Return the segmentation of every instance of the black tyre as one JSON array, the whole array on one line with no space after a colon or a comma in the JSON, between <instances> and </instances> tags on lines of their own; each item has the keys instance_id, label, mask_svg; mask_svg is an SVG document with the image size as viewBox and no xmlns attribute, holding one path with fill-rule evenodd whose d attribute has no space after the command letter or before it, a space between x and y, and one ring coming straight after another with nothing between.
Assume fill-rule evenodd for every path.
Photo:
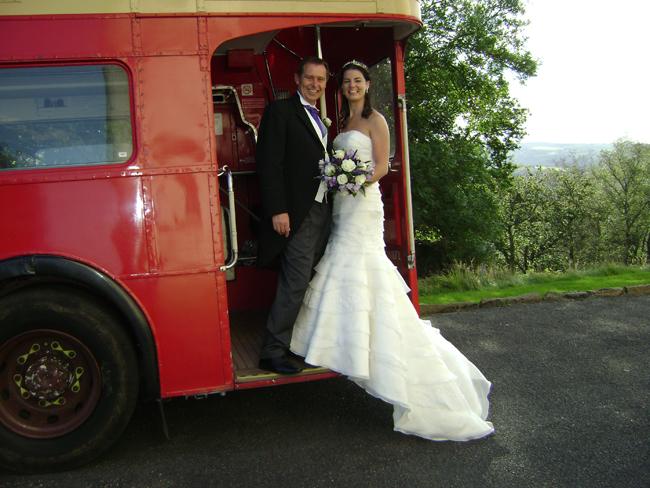
<instances>
[{"instance_id":1,"label":"black tyre","mask_svg":"<svg viewBox=\"0 0 650 488\"><path fill-rule=\"evenodd\" d=\"M28 472L47 472L68 470L79 466L98 456L115 442L126 426L132 414L138 395L138 367L133 345L117 314L91 294L67 285L40 285L21 289L0 298L0 464L7 469Z\"/></svg>"}]
</instances>

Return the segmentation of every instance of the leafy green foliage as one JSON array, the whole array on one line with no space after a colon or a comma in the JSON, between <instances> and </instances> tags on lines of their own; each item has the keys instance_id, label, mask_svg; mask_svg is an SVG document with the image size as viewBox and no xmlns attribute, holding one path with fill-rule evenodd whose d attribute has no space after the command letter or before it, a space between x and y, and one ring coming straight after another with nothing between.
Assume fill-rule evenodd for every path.
<instances>
[{"instance_id":1,"label":"leafy green foliage","mask_svg":"<svg viewBox=\"0 0 650 488\"><path fill-rule=\"evenodd\" d=\"M650 242L650 145L631 141L627 139L619 139L613 144L614 148L610 151L601 151L598 164L594 169L593 174L599 189L597 210L602 224L598 228L602 239L609 244L609 248L613 258L628 264L643 262L648 259Z\"/></svg>"},{"instance_id":2,"label":"leafy green foliage","mask_svg":"<svg viewBox=\"0 0 650 488\"><path fill-rule=\"evenodd\" d=\"M431 236L441 243L447 264L457 260L486 259L491 251L490 246L499 231L497 198L499 189L509 185L513 166L508 156L524 135L523 126L527 112L509 94L506 72L512 72L522 81L535 74L537 63L524 48L523 25L523 0L425 0L421 2L424 28L410 39L406 60L405 72L409 105L409 136L411 151L415 227L419 234Z\"/></svg>"},{"instance_id":3,"label":"leafy green foliage","mask_svg":"<svg viewBox=\"0 0 650 488\"><path fill-rule=\"evenodd\" d=\"M650 145L620 139L599 154L594 165L586 164L582 157L567 158L556 171L530 171L523 175L513 176L514 166L508 155L517 147L522 137L527 113L509 93L507 73L523 82L536 72L537 62L525 48L523 0L422 0L423 29L410 39L405 64L416 236L431 242L437 256L433 267L428 259L426 269L453 268L454 262L471 263L474 267L491 262L505 264L510 273L576 269L609 261L642 265L650 260Z\"/></svg>"},{"instance_id":4,"label":"leafy green foliage","mask_svg":"<svg viewBox=\"0 0 650 488\"><path fill-rule=\"evenodd\" d=\"M650 260L650 145L621 139L613 143L613 150L602 150L594 164L587 166L579 159L565 160L556 171L528 170L526 174L514 177L512 186L502 190L499 200L502 232L496 242L496 247L511 272L518 270L524 273L529 271L577 269L610 261L625 264L644 265Z\"/></svg>"},{"instance_id":5,"label":"leafy green foliage","mask_svg":"<svg viewBox=\"0 0 650 488\"><path fill-rule=\"evenodd\" d=\"M485 169L485 157L482 148L469 144L464 144L462 140L452 139L443 144L419 145L412 150L412 171L414 175L413 194L415 205L415 216L419 233L424 229L433 230L447 262L459 259L464 261L467 257L478 259L485 257L489 252L489 241L496 237L494 219L485 216L496 216L498 209L495 192L496 184Z\"/></svg>"},{"instance_id":6,"label":"leafy green foliage","mask_svg":"<svg viewBox=\"0 0 650 488\"><path fill-rule=\"evenodd\" d=\"M554 269L565 269L567 266L576 270L582 262L589 263L597 263L602 261L594 256L593 249L597 242L592 230L596 222L593 207L595 200L595 193L594 182L588 177L587 168L581 165L573 164L562 167L561 171L553 171L546 174L549 188L549 197L547 218L551 232L557 237L556 259Z\"/></svg>"},{"instance_id":7,"label":"leafy green foliage","mask_svg":"<svg viewBox=\"0 0 650 488\"><path fill-rule=\"evenodd\" d=\"M514 184L500 192L501 211L501 223L502 233L496 243L496 248L505 260L509 270L513 272L518 269L525 273L538 260L553 246L555 238L552 233L546 217L547 213L548 188L545 184L546 176L542 173L532 173L529 169L526 175L514 178Z\"/></svg>"}]
</instances>

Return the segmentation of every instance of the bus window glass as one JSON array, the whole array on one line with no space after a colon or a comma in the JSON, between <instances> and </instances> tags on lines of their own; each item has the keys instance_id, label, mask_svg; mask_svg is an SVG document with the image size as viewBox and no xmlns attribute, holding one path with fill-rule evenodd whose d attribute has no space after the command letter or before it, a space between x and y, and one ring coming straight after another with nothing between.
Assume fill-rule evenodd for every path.
<instances>
[{"instance_id":1,"label":"bus window glass","mask_svg":"<svg viewBox=\"0 0 650 488\"><path fill-rule=\"evenodd\" d=\"M85 66L30 67L0 69L0 170L57 167L118 163L127 161L133 153L132 129L128 77L124 69L114 65L90 65Z\"/></svg>"},{"instance_id":2,"label":"bus window glass","mask_svg":"<svg viewBox=\"0 0 650 488\"><path fill-rule=\"evenodd\" d=\"M390 158L394 157L396 148L395 147L396 141L395 136L394 99L391 62L389 58L385 58L369 68L370 75L372 80L371 85L371 90L372 100L374 108L384 116L388 124L390 132Z\"/></svg>"}]
</instances>

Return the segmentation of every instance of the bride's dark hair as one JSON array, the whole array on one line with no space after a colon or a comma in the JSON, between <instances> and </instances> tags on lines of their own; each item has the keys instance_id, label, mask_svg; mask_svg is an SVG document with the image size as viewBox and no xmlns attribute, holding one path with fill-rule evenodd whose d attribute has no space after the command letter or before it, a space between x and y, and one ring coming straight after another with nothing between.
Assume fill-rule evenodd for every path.
<instances>
[{"instance_id":1,"label":"bride's dark hair","mask_svg":"<svg viewBox=\"0 0 650 488\"><path fill-rule=\"evenodd\" d=\"M339 87L342 87L343 77L345 72L352 69L360 71L367 82L371 81L370 74L366 65L355 60L353 60L344 64L339 73L338 77ZM346 97L342 96L339 128L342 129L350 116L350 112L349 103ZM372 114L373 110L369 93L369 90L365 91L364 106L361 116L364 118L368 118Z\"/></svg>"}]
</instances>

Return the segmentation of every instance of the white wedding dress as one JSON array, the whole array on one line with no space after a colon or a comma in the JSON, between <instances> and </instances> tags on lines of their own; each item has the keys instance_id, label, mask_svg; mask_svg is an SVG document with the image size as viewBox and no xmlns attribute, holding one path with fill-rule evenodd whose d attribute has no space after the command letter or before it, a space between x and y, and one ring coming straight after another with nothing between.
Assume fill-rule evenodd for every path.
<instances>
[{"instance_id":1,"label":"white wedding dress","mask_svg":"<svg viewBox=\"0 0 650 488\"><path fill-rule=\"evenodd\" d=\"M487 398L491 385L477 368L468 360L427 321L421 321L407 295L409 289L397 270L385 254L383 231L383 205L378 184L366 186L366 196L334 196L332 233L323 257L317 266L293 330L291 350L304 358L308 364L322 366L346 375L372 395L394 405L395 430L433 440L448 440L463 441L483 437L494 431L492 424L486 421L489 404ZM357 155L364 161L372 159L371 139L357 130L339 134L334 143L335 149L358 150Z\"/></svg>"}]
</instances>

